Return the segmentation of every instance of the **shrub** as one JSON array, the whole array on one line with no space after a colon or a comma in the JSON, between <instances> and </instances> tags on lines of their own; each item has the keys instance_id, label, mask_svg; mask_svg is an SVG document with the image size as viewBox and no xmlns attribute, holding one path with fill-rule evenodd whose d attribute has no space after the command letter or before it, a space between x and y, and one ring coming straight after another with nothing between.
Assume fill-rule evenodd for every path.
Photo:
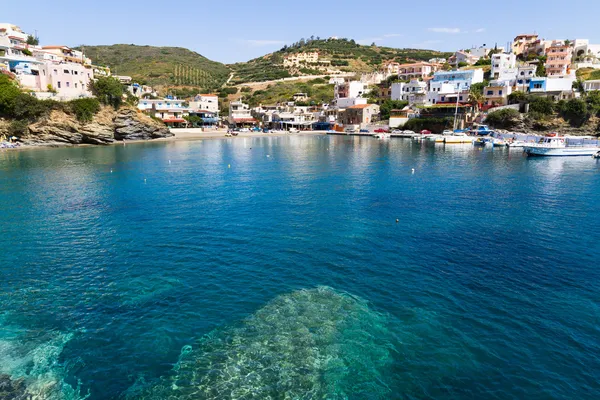
<instances>
[{"instance_id":1,"label":"shrub","mask_svg":"<svg viewBox=\"0 0 600 400\"><path fill-rule=\"evenodd\" d=\"M549 116L545 114L540 113L535 111L531 112L530 111L527 115L527 118L531 121L537 121L535 122L545 121L549 119Z\"/></svg>"},{"instance_id":2,"label":"shrub","mask_svg":"<svg viewBox=\"0 0 600 400\"><path fill-rule=\"evenodd\" d=\"M492 112L487 116L486 121L489 125L497 128L510 129L514 127L519 124L520 120L520 113L513 109L504 109Z\"/></svg>"},{"instance_id":3,"label":"shrub","mask_svg":"<svg viewBox=\"0 0 600 400\"><path fill-rule=\"evenodd\" d=\"M116 110L120 107L123 101L124 88L122 84L116 79L112 77L101 77L93 81L89 86L91 91L98 99L101 103L113 106Z\"/></svg>"},{"instance_id":4,"label":"shrub","mask_svg":"<svg viewBox=\"0 0 600 400\"><path fill-rule=\"evenodd\" d=\"M451 128L453 123L453 118L412 118L404 125L404 129L412 130L416 132L423 130L429 130L433 132L441 132L445 129Z\"/></svg>"},{"instance_id":5,"label":"shrub","mask_svg":"<svg viewBox=\"0 0 600 400\"><path fill-rule=\"evenodd\" d=\"M566 120L573 126L578 127L582 126L590 117L590 112L587 104L584 100L578 99L572 99L567 102L564 105L561 112L561 116Z\"/></svg>"},{"instance_id":6,"label":"shrub","mask_svg":"<svg viewBox=\"0 0 600 400\"><path fill-rule=\"evenodd\" d=\"M88 122L92 120L95 114L99 112L100 108L100 104L97 98L83 98L70 101L68 104L71 112L75 115L76 119L80 122Z\"/></svg>"},{"instance_id":7,"label":"shrub","mask_svg":"<svg viewBox=\"0 0 600 400\"><path fill-rule=\"evenodd\" d=\"M12 136L20 137L26 134L28 130L28 125L27 121L20 120L16 120L11 122L8 128L8 133Z\"/></svg>"},{"instance_id":8,"label":"shrub","mask_svg":"<svg viewBox=\"0 0 600 400\"><path fill-rule=\"evenodd\" d=\"M527 95L525 92L521 91L515 91L508 95L508 100L509 104L516 104L526 100L527 99Z\"/></svg>"},{"instance_id":9,"label":"shrub","mask_svg":"<svg viewBox=\"0 0 600 400\"><path fill-rule=\"evenodd\" d=\"M31 51L28 49L24 49L23 48L22 53L27 56L31 56L33 55Z\"/></svg>"},{"instance_id":10,"label":"shrub","mask_svg":"<svg viewBox=\"0 0 600 400\"><path fill-rule=\"evenodd\" d=\"M468 63L464 62L459 62L458 65L459 68L462 68L468 66Z\"/></svg>"},{"instance_id":11,"label":"shrub","mask_svg":"<svg viewBox=\"0 0 600 400\"><path fill-rule=\"evenodd\" d=\"M551 99L540 97L531 96L528 98L529 104L529 112L536 112L547 115L552 115L555 111L555 107L554 103Z\"/></svg>"}]
</instances>

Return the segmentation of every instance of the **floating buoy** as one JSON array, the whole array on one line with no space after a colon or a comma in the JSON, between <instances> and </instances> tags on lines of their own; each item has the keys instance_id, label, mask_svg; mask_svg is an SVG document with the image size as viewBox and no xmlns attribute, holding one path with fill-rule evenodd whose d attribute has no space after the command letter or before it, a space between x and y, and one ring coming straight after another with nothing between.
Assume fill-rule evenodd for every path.
<instances>
[{"instance_id":1,"label":"floating buoy","mask_svg":"<svg viewBox=\"0 0 600 400\"><path fill-rule=\"evenodd\" d=\"M113 173L113 169L111 169L110 172Z\"/></svg>"},{"instance_id":2,"label":"floating buoy","mask_svg":"<svg viewBox=\"0 0 600 400\"><path fill-rule=\"evenodd\" d=\"M231 166L232 165L228 164L228 168L231 168Z\"/></svg>"},{"instance_id":3,"label":"floating buoy","mask_svg":"<svg viewBox=\"0 0 600 400\"><path fill-rule=\"evenodd\" d=\"M396 223L399 223L399 219L396 219Z\"/></svg>"},{"instance_id":4,"label":"floating buoy","mask_svg":"<svg viewBox=\"0 0 600 400\"><path fill-rule=\"evenodd\" d=\"M412 174L415 174L415 170L414 167L412 170Z\"/></svg>"},{"instance_id":5,"label":"floating buoy","mask_svg":"<svg viewBox=\"0 0 600 400\"><path fill-rule=\"evenodd\" d=\"M171 160L169 160L169 164L171 164Z\"/></svg>"},{"instance_id":6,"label":"floating buoy","mask_svg":"<svg viewBox=\"0 0 600 400\"><path fill-rule=\"evenodd\" d=\"M147 181L146 177L144 180L144 183L148 182Z\"/></svg>"},{"instance_id":7,"label":"floating buoy","mask_svg":"<svg viewBox=\"0 0 600 400\"><path fill-rule=\"evenodd\" d=\"M270 155L267 155L267 158L270 158Z\"/></svg>"}]
</instances>

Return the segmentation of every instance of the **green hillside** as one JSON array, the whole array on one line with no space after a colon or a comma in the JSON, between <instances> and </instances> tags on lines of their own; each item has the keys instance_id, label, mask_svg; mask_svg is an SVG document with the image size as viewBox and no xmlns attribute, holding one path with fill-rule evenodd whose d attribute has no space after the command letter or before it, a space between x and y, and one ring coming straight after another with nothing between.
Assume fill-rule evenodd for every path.
<instances>
[{"instance_id":1,"label":"green hillside","mask_svg":"<svg viewBox=\"0 0 600 400\"><path fill-rule=\"evenodd\" d=\"M371 72L376 70L386 61L396 61L400 63L418 61L426 61L433 58L447 58L452 54L430 50L408 49L398 49L386 47L359 45L354 40L344 39L316 39L312 38L307 40L302 39L290 46L285 46L277 52L243 63L234 64L229 67L235 72L234 83L239 83L279 79L288 77L315 74L309 65L299 70L291 70L283 67L283 60L286 55L303 52L318 51L321 57L330 60L332 67L336 67L342 72Z\"/></svg>"},{"instance_id":2,"label":"green hillside","mask_svg":"<svg viewBox=\"0 0 600 400\"><path fill-rule=\"evenodd\" d=\"M159 47L119 44L107 46L85 46L85 51L95 64L109 66L115 75L124 75L133 77L136 81L147 84L159 89L170 88L197 88L207 91L216 89L225 83L230 73L229 68L221 63L212 61L201 55L187 49L175 47Z\"/></svg>"}]
</instances>

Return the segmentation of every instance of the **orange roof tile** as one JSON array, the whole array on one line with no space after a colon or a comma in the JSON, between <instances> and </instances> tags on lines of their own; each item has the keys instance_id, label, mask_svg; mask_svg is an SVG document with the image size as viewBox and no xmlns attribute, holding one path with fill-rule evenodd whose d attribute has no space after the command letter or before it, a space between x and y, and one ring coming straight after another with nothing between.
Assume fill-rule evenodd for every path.
<instances>
[{"instance_id":1,"label":"orange roof tile","mask_svg":"<svg viewBox=\"0 0 600 400\"><path fill-rule=\"evenodd\" d=\"M374 104L358 104L360 105L356 105L348 107L350 109L363 109L373 105Z\"/></svg>"}]
</instances>

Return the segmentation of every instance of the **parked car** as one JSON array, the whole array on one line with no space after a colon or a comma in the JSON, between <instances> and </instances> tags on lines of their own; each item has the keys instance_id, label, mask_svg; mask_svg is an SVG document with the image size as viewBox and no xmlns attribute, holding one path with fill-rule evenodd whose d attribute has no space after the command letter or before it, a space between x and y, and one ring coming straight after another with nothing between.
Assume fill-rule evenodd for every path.
<instances>
[{"instance_id":1,"label":"parked car","mask_svg":"<svg viewBox=\"0 0 600 400\"><path fill-rule=\"evenodd\" d=\"M250 129L246 128L242 128L238 131L241 132L250 132Z\"/></svg>"},{"instance_id":2,"label":"parked car","mask_svg":"<svg viewBox=\"0 0 600 400\"><path fill-rule=\"evenodd\" d=\"M389 133L388 130L387 130L383 128L377 128L379 129L375 129L374 132L375 133Z\"/></svg>"},{"instance_id":3,"label":"parked car","mask_svg":"<svg viewBox=\"0 0 600 400\"><path fill-rule=\"evenodd\" d=\"M405 130L401 133L406 134L415 134L417 133L411 130Z\"/></svg>"},{"instance_id":4,"label":"parked car","mask_svg":"<svg viewBox=\"0 0 600 400\"><path fill-rule=\"evenodd\" d=\"M369 133L369 130L367 129L360 129L360 131L358 132L363 133Z\"/></svg>"},{"instance_id":5,"label":"parked car","mask_svg":"<svg viewBox=\"0 0 600 400\"><path fill-rule=\"evenodd\" d=\"M423 135L427 135L432 134L432 132L428 130L422 130L420 133Z\"/></svg>"},{"instance_id":6,"label":"parked car","mask_svg":"<svg viewBox=\"0 0 600 400\"><path fill-rule=\"evenodd\" d=\"M298 129L297 128L293 128L293 127L289 129L289 133L298 133Z\"/></svg>"},{"instance_id":7,"label":"parked car","mask_svg":"<svg viewBox=\"0 0 600 400\"><path fill-rule=\"evenodd\" d=\"M395 134L403 134L403 131L399 129L395 129L390 133Z\"/></svg>"}]
</instances>

